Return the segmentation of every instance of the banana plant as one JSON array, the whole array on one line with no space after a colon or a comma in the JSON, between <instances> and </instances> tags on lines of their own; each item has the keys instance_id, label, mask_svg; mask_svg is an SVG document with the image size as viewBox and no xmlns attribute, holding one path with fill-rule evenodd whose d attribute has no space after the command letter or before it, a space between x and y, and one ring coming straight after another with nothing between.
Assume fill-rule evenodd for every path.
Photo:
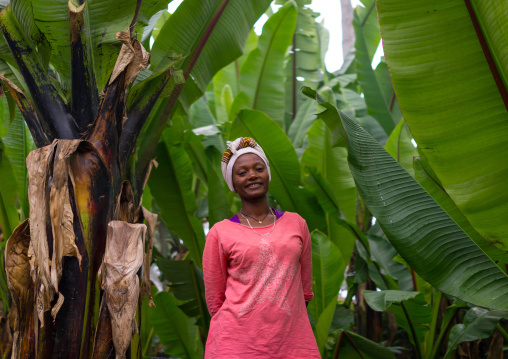
<instances>
[{"instance_id":1,"label":"banana plant","mask_svg":"<svg viewBox=\"0 0 508 359\"><path fill-rule=\"evenodd\" d=\"M506 21L508 4L498 1L444 1L439 4L423 3L412 1L383 0L377 2L378 11L385 55L402 113L420 149L443 189L481 239L502 253L496 260L506 269L508 258L506 222L499 214L507 212L506 191L504 178L508 168L505 160L507 153L506 138L496 135L507 131L508 103L506 74L508 69L505 53L507 46L506 28L496 25Z\"/></svg>"},{"instance_id":2,"label":"banana plant","mask_svg":"<svg viewBox=\"0 0 508 359\"><path fill-rule=\"evenodd\" d=\"M355 122L317 94L315 90L304 88L303 92L318 102L325 109L319 115L336 135L336 143L347 146L348 154L348 162L359 192L364 202L375 217L386 235L399 254L421 277L441 291L471 303L499 310L507 310L506 302L502 299L506 294L507 276L451 218L425 190L380 145L377 141ZM435 249L430 252L427 248Z\"/></svg>"}]
</instances>

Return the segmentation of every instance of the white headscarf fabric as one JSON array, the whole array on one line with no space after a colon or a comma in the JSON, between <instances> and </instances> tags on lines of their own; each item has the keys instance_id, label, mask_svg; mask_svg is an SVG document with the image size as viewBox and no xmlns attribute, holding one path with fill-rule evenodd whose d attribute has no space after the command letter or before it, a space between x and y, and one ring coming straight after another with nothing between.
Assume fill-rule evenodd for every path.
<instances>
[{"instance_id":1,"label":"white headscarf fabric","mask_svg":"<svg viewBox=\"0 0 508 359\"><path fill-rule=\"evenodd\" d=\"M255 140L249 137L241 137L231 142L228 141L228 149L224 152L221 163L222 174L228 186L233 193L237 191L234 189L232 172L236 160L242 155L247 153L251 153L255 154L261 158L265 164L266 168L268 172L269 180L271 180L271 174L268 160L262 148L257 144Z\"/></svg>"}]
</instances>

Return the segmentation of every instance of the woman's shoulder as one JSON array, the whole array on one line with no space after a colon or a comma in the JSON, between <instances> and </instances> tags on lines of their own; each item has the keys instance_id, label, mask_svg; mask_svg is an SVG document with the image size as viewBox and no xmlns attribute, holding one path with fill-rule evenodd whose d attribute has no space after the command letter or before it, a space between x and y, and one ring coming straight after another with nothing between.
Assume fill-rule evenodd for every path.
<instances>
[{"instance_id":1,"label":"woman's shoulder","mask_svg":"<svg viewBox=\"0 0 508 359\"><path fill-rule=\"evenodd\" d=\"M287 216L287 220L288 219L294 220L300 222L305 222L305 221L298 213L294 212L285 211L284 214L284 216Z\"/></svg>"},{"instance_id":2,"label":"woman's shoulder","mask_svg":"<svg viewBox=\"0 0 508 359\"><path fill-rule=\"evenodd\" d=\"M217 222L210 228L209 233L215 233L231 226L234 225L234 221L233 223L230 219L224 219L224 220Z\"/></svg>"}]
</instances>

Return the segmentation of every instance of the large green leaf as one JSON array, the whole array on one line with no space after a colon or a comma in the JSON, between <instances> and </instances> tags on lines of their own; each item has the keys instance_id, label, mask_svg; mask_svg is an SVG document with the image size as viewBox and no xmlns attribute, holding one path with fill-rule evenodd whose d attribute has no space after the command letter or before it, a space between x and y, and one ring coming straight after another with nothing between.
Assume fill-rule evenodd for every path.
<instances>
[{"instance_id":1,"label":"large green leaf","mask_svg":"<svg viewBox=\"0 0 508 359\"><path fill-rule=\"evenodd\" d=\"M348 161L359 192L364 202L374 216L395 248L407 262L421 277L440 290L472 303L501 310L508 310L508 304L505 299L508 294L508 277L492 261L463 231L432 198L363 128L318 96L317 100L326 110L319 115L330 125L341 130L347 137ZM311 96L317 96L316 92L310 89L303 90ZM337 123L343 123L341 128Z\"/></svg>"},{"instance_id":2,"label":"large green leaf","mask_svg":"<svg viewBox=\"0 0 508 359\"><path fill-rule=\"evenodd\" d=\"M310 99L306 99L300 106L298 111L287 132L289 137L296 148L298 148L302 146L304 138L310 128L317 117L316 114L316 109L315 102Z\"/></svg>"},{"instance_id":3,"label":"large green leaf","mask_svg":"<svg viewBox=\"0 0 508 359\"><path fill-rule=\"evenodd\" d=\"M461 342L487 338L491 336L496 327L496 324L503 318L508 318L508 313L499 311L490 311L484 308L474 307L469 309L464 318L464 323L455 325L450 332L447 352L444 358L452 358L457 347Z\"/></svg>"},{"instance_id":4,"label":"large green leaf","mask_svg":"<svg viewBox=\"0 0 508 359\"><path fill-rule=\"evenodd\" d=\"M203 228L201 223L194 215L196 208L196 201L192 187L193 170L191 162L183 147L183 134L181 127L175 125L163 132L163 139L157 149L157 157L160 165L153 170L148 183L152 194L161 211L161 218L165 223L168 229L175 231L190 251L191 257L198 266L202 267L201 260L205 241Z\"/></svg>"},{"instance_id":5,"label":"large green leaf","mask_svg":"<svg viewBox=\"0 0 508 359\"><path fill-rule=\"evenodd\" d=\"M453 201L443 188L439 180L434 173L424 157L420 157L414 160L415 178L422 186L464 231L485 253L503 268L508 261L508 252L502 251L484 238L475 230L467 219L457 207Z\"/></svg>"},{"instance_id":6,"label":"large green leaf","mask_svg":"<svg viewBox=\"0 0 508 359\"><path fill-rule=\"evenodd\" d=\"M210 319L205 300L205 292L202 272L195 264L188 260L182 261L169 260L164 258L157 258L157 264L163 274L165 279L170 283L170 289L177 299L187 301L179 307L188 317L197 317L197 324L202 328L204 337L207 336Z\"/></svg>"},{"instance_id":7,"label":"large green leaf","mask_svg":"<svg viewBox=\"0 0 508 359\"><path fill-rule=\"evenodd\" d=\"M379 344L369 340L362 336L346 330L340 332L339 338L337 344L336 353L335 358L360 359L394 359L395 355L387 348L382 346Z\"/></svg>"},{"instance_id":8,"label":"large green leaf","mask_svg":"<svg viewBox=\"0 0 508 359\"><path fill-rule=\"evenodd\" d=\"M393 90L389 93L384 93L373 69L371 64L375 49L376 49L380 39L377 16L375 9L375 0L364 1L366 6L365 8L359 6L355 8L353 24L355 31L356 65L358 80L362 88L367 106L367 113L376 119L384 130L387 136L391 133L396 124L401 118L393 118L389 107L392 99ZM388 71L384 74L389 77Z\"/></svg>"},{"instance_id":9,"label":"large green leaf","mask_svg":"<svg viewBox=\"0 0 508 359\"><path fill-rule=\"evenodd\" d=\"M17 185L17 193L22 210L23 220L29 216L28 191L28 176L26 166L26 158L31 151L35 149L32 137L24 121L20 112L16 110L16 115L14 121L10 124L8 133L2 138L6 155L9 159L12 166Z\"/></svg>"},{"instance_id":10,"label":"large green leaf","mask_svg":"<svg viewBox=\"0 0 508 359\"><path fill-rule=\"evenodd\" d=\"M17 185L16 180L12 166L6 154L2 140L0 138L0 226L5 239L9 238L19 222L18 214L15 205Z\"/></svg>"},{"instance_id":11,"label":"large green leaf","mask_svg":"<svg viewBox=\"0 0 508 359\"><path fill-rule=\"evenodd\" d=\"M399 291L394 290L378 291L372 291L364 290L365 299L370 307L377 311L383 311L388 309L394 313L398 325L403 328L407 332L410 339L417 351L417 357L422 358L425 336L429 328L431 320L431 312L432 308L427 304L422 294L417 292Z\"/></svg>"},{"instance_id":12,"label":"large green leaf","mask_svg":"<svg viewBox=\"0 0 508 359\"><path fill-rule=\"evenodd\" d=\"M335 197L340 210L348 220L354 221L356 213L356 187L347 163L347 151L343 148L332 148L331 143L331 133L322 120L317 120L307 133L309 146L306 148L301 161L303 166L313 166L327 179L332 186L335 192Z\"/></svg>"},{"instance_id":13,"label":"large green leaf","mask_svg":"<svg viewBox=\"0 0 508 359\"><path fill-rule=\"evenodd\" d=\"M448 194L471 224L485 239L504 251L508 251L507 222L504 215L508 212L508 188L505 179L508 175L508 137L501 134L508 133L508 98L506 90L508 27L500 25L508 22L508 2L491 0L472 0L469 9L466 2L459 0L451 0L439 2L395 0L379 0L377 4L385 54L400 107L415 139ZM481 32L477 32L473 24L478 21ZM489 56L497 66L489 65Z\"/></svg>"},{"instance_id":14,"label":"large green leaf","mask_svg":"<svg viewBox=\"0 0 508 359\"><path fill-rule=\"evenodd\" d=\"M419 155L418 152L411 142L412 137L405 123L405 121L401 120L398 125L394 128L387 141L384 147L388 153L397 160L407 172L414 176L413 159Z\"/></svg>"},{"instance_id":15,"label":"large green leaf","mask_svg":"<svg viewBox=\"0 0 508 359\"><path fill-rule=\"evenodd\" d=\"M240 70L243 64L252 50L256 48L258 39L258 37L252 28L247 39L243 55L219 71L217 73L213 78L214 95L216 118L219 123L223 123L228 120L229 113L229 109L222 100L223 94L225 90L225 87L229 87L233 97L237 95L241 90L240 85Z\"/></svg>"},{"instance_id":16,"label":"large green leaf","mask_svg":"<svg viewBox=\"0 0 508 359\"><path fill-rule=\"evenodd\" d=\"M240 83L241 91L247 95L249 108L263 111L284 129L285 93L285 74L281 70L284 65L286 51L291 43L296 23L298 12L293 1L287 3L268 19L263 27L263 31L258 40L257 47L249 54L240 71Z\"/></svg>"},{"instance_id":17,"label":"large green leaf","mask_svg":"<svg viewBox=\"0 0 508 359\"><path fill-rule=\"evenodd\" d=\"M323 75L325 68L322 58L324 43L328 44L328 34L326 29L315 20L320 15L306 6L309 3L305 1L296 1L298 9L298 15L291 48L290 55L285 67L286 75L286 126L294 120L303 102L307 100L300 92L301 86L317 87L319 82L323 80ZM282 4L291 0L275 1Z\"/></svg>"},{"instance_id":18,"label":"large green leaf","mask_svg":"<svg viewBox=\"0 0 508 359\"><path fill-rule=\"evenodd\" d=\"M335 305L337 301L339 291L344 278L345 263L342 259L339 250L335 244L329 240L325 234L315 229L311 235L312 240L313 288L314 296L311 307L309 310L316 321L332 301Z\"/></svg>"},{"instance_id":19,"label":"large green leaf","mask_svg":"<svg viewBox=\"0 0 508 359\"><path fill-rule=\"evenodd\" d=\"M324 231L324 214L315 197L307 190L300 187L300 167L295 150L287 136L279 125L262 112L253 110L243 110L238 113L237 119L233 122L230 132L230 140L240 137L251 136L258 142L264 150L269 161L271 173L270 192L284 210L298 212L307 222L310 228L317 228Z\"/></svg>"},{"instance_id":20,"label":"large green leaf","mask_svg":"<svg viewBox=\"0 0 508 359\"><path fill-rule=\"evenodd\" d=\"M166 53L169 44L177 53L181 53L188 56L181 65L185 75L186 82L178 99L187 107L201 96L215 73L241 55L249 32L255 21L264 13L270 2L269 0L253 1L247 0L236 1L222 0L186 0L181 4L164 25L153 44L151 63L157 65Z\"/></svg>"},{"instance_id":21,"label":"large green leaf","mask_svg":"<svg viewBox=\"0 0 508 359\"><path fill-rule=\"evenodd\" d=\"M323 357L324 352L330 329L331 324L334 318L334 313L337 306L336 300L334 301L330 301L324 309L317 318L315 327L314 328L314 332L319 351L321 352L321 356Z\"/></svg>"},{"instance_id":22,"label":"large green leaf","mask_svg":"<svg viewBox=\"0 0 508 359\"><path fill-rule=\"evenodd\" d=\"M355 242L355 236L351 231L337 223L338 217L344 217L350 221L355 221L357 196L355 184L347 164L347 154L344 148L331 148L331 132L319 118L308 132L308 140L309 144L302 156L301 164L304 171L303 177L305 187L315 194L325 212L329 239L339 247L344 264L349 261Z\"/></svg>"},{"instance_id":23,"label":"large green leaf","mask_svg":"<svg viewBox=\"0 0 508 359\"><path fill-rule=\"evenodd\" d=\"M151 315L151 322L155 329L156 333L164 347L165 352L179 358L193 359L203 356L201 342L199 339L198 328L193 326L190 318L187 317L178 306L180 304L173 295L168 292L160 292L153 297L155 306L152 310Z\"/></svg>"}]
</instances>

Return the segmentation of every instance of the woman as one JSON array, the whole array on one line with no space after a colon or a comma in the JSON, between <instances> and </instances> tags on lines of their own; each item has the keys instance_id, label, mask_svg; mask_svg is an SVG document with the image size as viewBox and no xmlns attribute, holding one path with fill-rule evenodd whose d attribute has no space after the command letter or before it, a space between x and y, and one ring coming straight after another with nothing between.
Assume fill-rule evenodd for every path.
<instances>
[{"instance_id":1,"label":"woman","mask_svg":"<svg viewBox=\"0 0 508 359\"><path fill-rule=\"evenodd\" d=\"M238 215L215 224L208 233L203 258L203 269L207 306L212 318L204 357L209 359L222 358L232 359L237 358L320 358L305 306L312 298L312 272L310 235L305 221L296 213L280 212L268 206L266 195L269 187L270 175L269 163L262 149L252 138L244 137L230 143L222 158L222 173L231 191L239 193L243 206Z\"/></svg>"}]
</instances>

